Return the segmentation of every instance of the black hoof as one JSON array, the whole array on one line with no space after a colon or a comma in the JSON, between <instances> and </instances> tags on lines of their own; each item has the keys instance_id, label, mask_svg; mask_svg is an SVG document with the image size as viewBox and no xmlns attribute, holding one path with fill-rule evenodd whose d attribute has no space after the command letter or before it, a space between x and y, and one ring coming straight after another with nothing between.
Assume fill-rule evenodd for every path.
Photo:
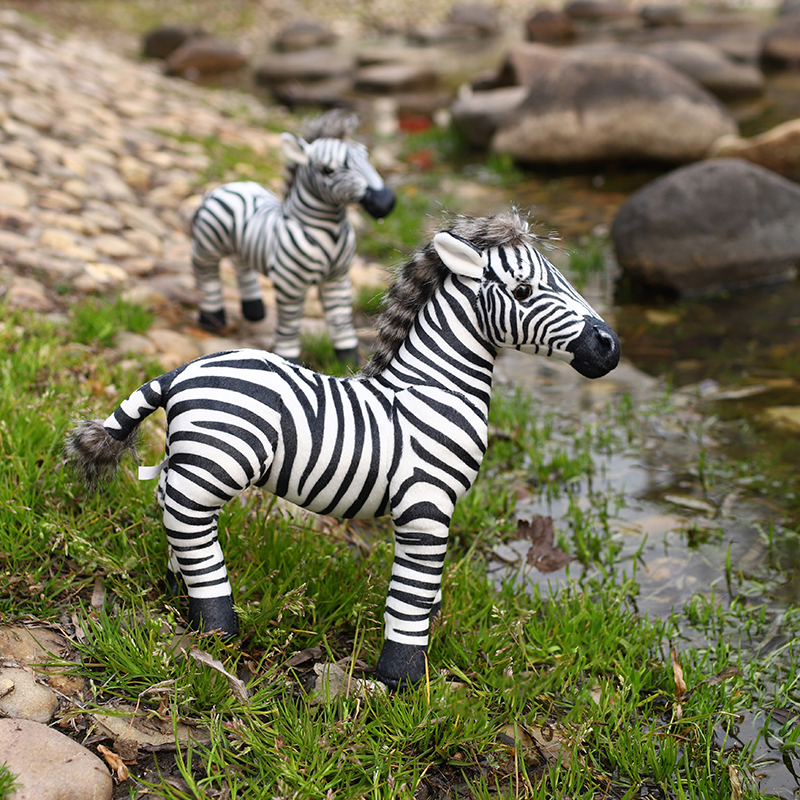
<instances>
[{"instance_id":1,"label":"black hoof","mask_svg":"<svg viewBox=\"0 0 800 800\"><path fill-rule=\"evenodd\" d=\"M226 314L223 308L221 311L211 312L201 310L198 319L199 324L203 329L214 332L226 326Z\"/></svg>"},{"instance_id":2,"label":"black hoof","mask_svg":"<svg viewBox=\"0 0 800 800\"><path fill-rule=\"evenodd\" d=\"M376 677L392 691L402 691L422 681L426 674L427 656L427 646L404 645L386 640L384 644L376 668Z\"/></svg>"},{"instance_id":3,"label":"black hoof","mask_svg":"<svg viewBox=\"0 0 800 800\"><path fill-rule=\"evenodd\" d=\"M360 358L357 348L349 348L345 349L336 349L334 350L336 358L341 364L355 368L358 368L360 364Z\"/></svg>"},{"instance_id":4,"label":"black hoof","mask_svg":"<svg viewBox=\"0 0 800 800\"><path fill-rule=\"evenodd\" d=\"M241 302L242 313L245 319L255 322L263 320L266 315L265 305L261 299L256 300L247 300Z\"/></svg>"},{"instance_id":5,"label":"black hoof","mask_svg":"<svg viewBox=\"0 0 800 800\"><path fill-rule=\"evenodd\" d=\"M189 624L191 628L205 632L215 631L223 638L230 638L238 634L239 630L238 618L234 610L232 596L228 595L224 597L212 598L195 598L189 597Z\"/></svg>"}]
</instances>

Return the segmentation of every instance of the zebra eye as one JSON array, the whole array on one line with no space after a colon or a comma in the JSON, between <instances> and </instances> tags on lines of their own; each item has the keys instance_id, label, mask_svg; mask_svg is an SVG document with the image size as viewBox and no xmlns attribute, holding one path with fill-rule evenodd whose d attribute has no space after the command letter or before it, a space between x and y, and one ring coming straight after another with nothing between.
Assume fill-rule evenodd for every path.
<instances>
[{"instance_id":1,"label":"zebra eye","mask_svg":"<svg viewBox=\"0 0 800 800\"><path fill-rule=\"evenodd\" d=\"M322 175L326 177L330 177L334 172L334 168L329 165L320 165L319 170Z\"/></svg>"},{"instance_id":2,"label":"zebra eye","mask_svg":"<svg viewBox=\"0 0 800 800\"><path fill-rule=\"evenodd\" d=\"M514 298L518 301L524 301L530 298L532 294L532 287L528 284L520 284L514 289L513 294Z\"/></svg>"}]
</instances>

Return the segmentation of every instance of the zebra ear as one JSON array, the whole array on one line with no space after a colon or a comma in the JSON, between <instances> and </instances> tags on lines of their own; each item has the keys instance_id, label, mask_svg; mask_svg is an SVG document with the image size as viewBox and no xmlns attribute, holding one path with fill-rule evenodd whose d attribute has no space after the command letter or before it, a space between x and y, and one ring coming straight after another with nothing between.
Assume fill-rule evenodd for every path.
<instances>
[{"instance_id":1,"label":"zebra ear","mask_svg":"<svg viewBox=\"0 0 800 800\"><path fill-rule=\"evenodd\" d=\"M309 156L307 150L308 145L304 140L288 132L281 133L281 148L284 156L291 162L300 165L305 165L309 163Z\"/></svg>"},{"instance_id":2,"label":"zebra ear","mask_svg":"<svg viewBox=\"0 0 800 800\"><path fill-rule=\"evenodd\" d=\"M448 232L439 232L434 236L433 241L434 248L444 264L454 273L466 277L478 279L482 278L484 270L488 263L488 259L485 253L466 240Z\"/></svg>"}]
</instances>

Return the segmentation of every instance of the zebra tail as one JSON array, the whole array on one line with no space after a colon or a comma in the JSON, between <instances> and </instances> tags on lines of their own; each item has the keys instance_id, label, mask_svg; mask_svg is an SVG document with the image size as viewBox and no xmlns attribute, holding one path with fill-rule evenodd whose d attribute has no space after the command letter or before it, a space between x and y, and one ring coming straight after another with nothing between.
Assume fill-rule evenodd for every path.
<instances>
[{"instance_id":1,"label":"zebra tail","mask_svg":"<svg viewBox=\"0 0 800 800\"><path fill-rule=\"evenodd\" d=\"M93 489L104 480L114 476L124 455L129 452L137 459L138 426L145 418L165 402L158 377L138 389L119 406L107 420L93 419L81 421L67 435L64 446L65 458L74 465L84 482Z\"/></svg>"},{"instance_id":2,"label":"zebra tail","mask_svg":"<svg viewBox=\"0 0 800 800\"><path fill-rule=\"evenodd\" d=\"M73 464L84 483L91 488L95 488L105 480L114 476L125 453L130 452L137 458L138 429L132 430L128 436L120 440L114 438L107 432L101 419L82 420L67 435L64 446L64 454L66 459Z\"/></svg>"}]
</instances>

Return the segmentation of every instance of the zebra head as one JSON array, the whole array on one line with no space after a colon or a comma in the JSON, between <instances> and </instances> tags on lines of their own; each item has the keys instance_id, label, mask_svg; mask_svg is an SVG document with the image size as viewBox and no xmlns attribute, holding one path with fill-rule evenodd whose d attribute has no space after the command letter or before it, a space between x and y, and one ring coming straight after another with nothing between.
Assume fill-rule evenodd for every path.
<instances>
[{"instance_id":1,"label":"zebra head","mask_svg":"<svg viewBox=\"0 0 800 800\"><path fill-rule=\"evenodd\" d=\"M550 356L567 362L582 375L591 378L601 377L616 367L620 356L620 342L616 334L552 264L534 247L537 237L529 231L527 223L515 212L477 220L462 217L450 231L437 233L433 241L434 248L446 267L454 274L481 281L479 299L486 336L495 347L510 347L525 352Z\"/></svg>"},{"instance_id":2,"label":"zebra head","mask_svg":"<svg viewBox=\"0 0 800 800\"><path fill-rule=\"evenodd\" d=\"M295 180L300 182L307 192L332 208L341 208L351 203L360 203L369 214L377 219L387 216L393 209L395 202L394 192L385 185L382 178L369 161L367 148L360 143L326 136L310 142L285 131L281 137L283 154L297 169Z\"/></svg>"}]
</instances>

